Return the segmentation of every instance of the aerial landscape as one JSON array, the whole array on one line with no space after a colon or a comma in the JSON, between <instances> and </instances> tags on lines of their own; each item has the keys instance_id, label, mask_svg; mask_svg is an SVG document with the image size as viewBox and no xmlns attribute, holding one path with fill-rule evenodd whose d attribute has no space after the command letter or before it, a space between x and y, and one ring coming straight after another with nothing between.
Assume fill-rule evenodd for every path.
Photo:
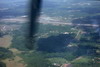
<instances>
[{"instance_id":1,"label":"aerial landscape","mask_svg":"<svg viewBox=\"0 0 100 67\"><path fill-rule=\"evenodd\" d=\"M38 17L36 22L37 24L35 33L30 42L29 33L29 29L30 31L29 24L30 26L29 15L29 1L27 0L1 0L0 5L0 67L100 67L100 3L99 1L77 0L43 0L41 7L40 14L40 16ZM30 47L34 48L32 49L28 48Z\"/></svg>"}]
</instances>

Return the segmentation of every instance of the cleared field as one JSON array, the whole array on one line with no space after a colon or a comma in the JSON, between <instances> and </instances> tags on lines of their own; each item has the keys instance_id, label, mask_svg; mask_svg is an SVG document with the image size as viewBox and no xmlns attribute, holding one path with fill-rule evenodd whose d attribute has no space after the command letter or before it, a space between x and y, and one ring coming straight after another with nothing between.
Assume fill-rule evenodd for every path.
<instances>
[{"instance_id":1,"label":"cleared field","mask_svg":"<svg viewBox=\"0 0 100 67\"><path fill-rule=\"evenodd\" d=\"M7 59L2 61L6 64L6 67L26 67L26 64L25 64L21 62L18 62L22 60L23 59L18 56L15 56L14 59Z\"/></svg>"},{"instance_id":2,"label":"cleared field","mask_svg":"<svg viewBox=\"0 0 100 67\"><path fill-rule=\"evenodd\" d=\"M17 54L21 53L21 52L14 48L11 48L8 50L12 51L15 56L13 59L7 58L9 59L2 60L2 63L3 61L6 65L6 67L25 67L27 66L23 63L19 61L22 61L22 58L16 55ZM6 48L10 47L10 46L12 42L11 42L13 38L11 37L13 36L7 35L6 35L0 38L0 47L2 47Z\"/></svg>"},{"instance_id":3,"label":"cleared field","mask_svg":"<svg viewBox=\"0 0 100 67\"><path fill-rule=\"evenodd\" d=\"M2 47L6 48L10 47L12 39L13 39L12 36L8 35L6 35L1 38L0 39L0 47Z\"/></svg>"}]
</instances>

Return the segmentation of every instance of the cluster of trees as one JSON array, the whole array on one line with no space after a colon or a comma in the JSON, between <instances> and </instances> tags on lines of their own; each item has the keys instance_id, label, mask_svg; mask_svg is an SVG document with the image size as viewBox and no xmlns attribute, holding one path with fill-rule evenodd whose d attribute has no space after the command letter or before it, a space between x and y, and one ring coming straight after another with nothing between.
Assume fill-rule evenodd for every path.
<instances>
[{"instance_id":1,"label":"cluster of trees","mask_svg":"<svg viewBox=\"0 0 100 67\"><path fill-rule=\"evenodd\" d=\"M48 34L48 38L39 38L37 42L36 42L36 46L38 46L31 51L35 51L34 50L37 52L39 51L43 53L41 54L37 53L39 54L32 52L33 53L28 52L31 50L27 48L27 45L31 47L35 47L32 45L30 45L30 41L29 41L30 39L28 37L28 32L25 32L29 30L29 29L25 27L27 26L24 26L19 30L13 31L13 38L11 47L13 48L17 48L17 49L25 52L27 52L23 54L22 52L21 56L24 60L27 65L28 63L28 67L34 67L32 66L37 67L41 67L42 64L43 66L44 67L48 67L48 66L52 67L56 67L52 64L55 62L55 63L59 63L57 62L58 60L59 62L60 63L62 64L66 60L67 63L66 57L68 60L72 60L72 58L74 58L69 52L69 54L67 53L63 53L63 51L65 52L66 50L66 45L68 45L71 40L72 39L74 38L74 34L68 34L70 35L65 34L61 34L57 36L50 36L50 38ZM46 27L48 28L52 31L54 31L60 29L59 25L58 27L57 25L56 27L51 25L49 26L50 25L43 25L43 29L42 27L40 28L41 30L36 33L43 35L42 34L44 33L45 35L45 32L49 32L49 30L45 30L44 26L48 26ZM66 28L66 30L70 31L69 30L71 27L70 28L69 26L67 30L67 27L66 27L60 26L62 27L60 31L62 32L62 30ZM56 61L56 62L54 60L52 59L56 59ZM53 27L49 27L51 26L52 26ZM35 43L33 43L34 44L35 46ZM57 54L55 53L58 52ZM70 57L69 59L67 58ZM60 62L59 59L61 60ZM38 37L40 37L39 35ZM60 54L61 52L61 56ZM59 58L60 56L61 58Z\"/></svg>"},{"instance_id":2,"label":"cluster of trees","mask_svg":"<svg viewBox=\"0 0 100 67\"><path fill-rule=\"evenodd\" d=\"M6 48L0 47L0 59L4 59L9 58L13 56L13 53L9 50Z\"/></svg>"},{"instance_id":3,"label":"cluster of trees","mask_svg":"<svg viewBox=\"0 0 100 67\"><path fill-rule=\"evenodd\" d=\"M6 64L1 61L8 58L12 58L13 57L13 53L9 50L6 48L0 47L0 67L6 67Z\"/></svg>"},{"instance_id":4,"label":"cluster of trees","mask_svg":"<svg viewBox=\"0 0 100 67\"><path fill-rule=\"evenodd\" d=\"M76 30L71 30L71 27L69 26L62 26L64 25L57 26L53 25L49 24L51 25L47 24L46 25L44 24L39 24L39 27L36 32L36 35L33 36L33 40L34 40L36 40L34 39L38 40L37 44L39 41L39 43L43 40L45 40L41 38L41 36L46 37L49 37L47 40L48 42L49 40L50 39L56 38L57 39L57 37L59 38L60 35L60 37L63 38L64 36L64 42L67 37L71 39L72 38L75 36L74 34L64 35L63 34L64 32L70 32L68 33L73 32L74 32L75 34ZM30 39L29 35L30 36L29 33L30 35L30 31L29 24L26 23L24 24L23 25L20 29L21 30L14 30L13 33L13 38L11 47L18 48L16 49L23 50L28 50L27 46L28 47L32 47L32 45L36 43L34 41L33 41L33 44L32 44L30 40ZM53 36L51 35L59 35L59 36L55 37L56 36ZM47 34L46 36L42 36L46 34ZM59 39L58 39L59 42L61 40ZM52 36L53 37L50 37L48 36ZM63 35L61 35L58 34L62 34Z\"/></svg>"},{"instance_id":5,"label":"cluster of trees","mask_svg":"<svg viewBox=\"0 0 100 67\"><path fill-rule=\"evenodd\" d=\"M47 38L40 38L37 43L38 46L37 50L39 51L50 52L65 52L66 50L66 48L71 41L72 41L74 37L71 36L74 34L67 34L69 35L65 34L61 34L57 36L51 36Z\"/></svg>"},{"instance_id":6,"label":"cluster of trees","mask_svg":"<svg viewBox=\"0 0 100 67\"><path fill-rule=\"evenodd\" d=\"M24 60L27 65L28 63L28 67L41 67L40 65L44 66L42 67L47 67L49 66L54 67L53 64L54 63L56 63L61 64L70 62L71 63L76 67L83 67L81 66L91 67L92 62L94 66L100 65L97 63L93 63L92 59L94 59L94 57L100 57L96 51L100 49L99 44L100 43L99 34L98 32L93 32L95 31L91 30L91 27L87 27L86 26L87 30L83 27L79 26L78 28L82 29L82 31L86 32L81 34L83 35L81 35L79 40L78 40L74 38L76 34L75 31L72 31L70 26L67 30L67 27L67 26L55 26L51 25L41 24L40 27L39 31L35 32L39 35L37 37L36 35L37 41L32 44L35 44L36 48L35 48L31 51L35 50L37 52L41 51L40 52L42 53L37 53L33 52L29 53L21 54L21 56ZM23 51L29 51L29 48L28 50L27 45L31 47L35 46L34 45L30 45L30 41L29 40L31 39L27 38L27 37L28 34L25 32L29 30L25 28L27 27L22 27L21 30L17 31L14 31L13 37L15 38L12 41L12 47L16 48ZM52 33L50 34L49 32L52 31L57 31L55 30L59 30L59 33L55 33L58 35L54 36L54 33L52 37ZM40 36L44 34L47 34L45 33L49 33L47 36L49 37L46 38L41 38ZM75 32L74 33L70 34L63 34L60 32L65 32L63 31L67 32L66 31L70 32ZM80 60L74 60L80 57L81 55L83 58L78 59ZM82 23L78 22L80 23L85 24L81 22ZM78 24L77 22L76 24ZM84 55L85 57L83 57ZM87 21L86 22L87 24ZM92 31L89 31L90 30Z\"/></svg>"},{"instance_id":7,"label":"cluster of trees","mask_svg":"<svg viewBox=\"0 0 100 67\"><path fill-rule=\"evenodd\" d=\"M0 62L0 67L6 67L6 64L2 62Z\"/></svg>"},{"instance_id":8,"label":"cluster of trees","mask_svg":"<svg viewBox=\"0 0 100 67\"><path fill-rule=\"evenodd\" d=\"M56 67L53 65L52 64L49 60L47 60L43 54L40 52L34 51L30 53L29 52L25 52L19 55L24 59L25 63L26 65L27 63L27 67Z\"/></svg>"},{"instance_id":9,"label":"cluster of trees","mask_svg":"<svg viewBox=\"0 0 100 67\"><path fill-rule=\"evenodd\" d=\"M23 24L21 28L19 29L21 30L15 30L11 33L13 33L12 37L13 36L12 44L11 47L14 48L18 48L16 49L23 51L27 51L31 49L29 48L33 48L33 44L30 42L34 39L31 40L30 36L29 38L29 32L30 32L29 28L29 24L25 23L26 24Z\"/></svg>"},{"instance_id":10,"label":"cluster of trees","mask_svg":"<svg viewBox=\"0 0 100 67\"><path fill-rule=\"evenodd\" d=\"M92 16L80 19L73 20L73 24L75 24L76 26L75 27L77 26L78 29L80 29L84 32L86 33L82 34L81 39L80 37L80 41L79 39L76 43L78 46L79 47L77 53L75 54L83 56L86 55L84 56L89 56L91 58L87 58L85 57L85 59L83 60L81 59L74 62L78 62L77 61L79 62L74 64L75 66L76 67L85 67L83 66L88 67L95 67L100 65L98 61L97 63L97 60L100 56L100 52L96 52L99 51L100 51L100 45L99 47L100 41L100 31L99 26L100 28L100 22L99 24L100 20L100 18L99 20L100 16L98 15L96 16ZM78 26L76 25L78 24L83 24L83 26ZM92 26L84 26L86 24L90 24ZM89 59L90 59L91 63L88 61L86 60ZM97 25L97 27L95 26L92 25ZM96 56L97 59L95 59ZM87 61L87 63L84 62ZM82 63L82 64L80 63L81 61ZM82 65L83 63L85 65Z\"/></svg>"}]
</instances>

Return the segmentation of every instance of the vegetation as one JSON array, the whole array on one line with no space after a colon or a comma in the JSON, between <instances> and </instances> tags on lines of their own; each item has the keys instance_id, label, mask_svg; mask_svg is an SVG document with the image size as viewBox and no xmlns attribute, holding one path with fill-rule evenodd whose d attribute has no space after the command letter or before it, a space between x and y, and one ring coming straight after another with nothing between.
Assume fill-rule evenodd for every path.
<instances>
[{"instance_id":1,"label":"vegetation","mask_svg":"<svg viewBox=\"0 0 100 67\"><path fill-rule=\"evenodd\" d=\"M34 49L30 53L30 49L28 49L26 45L29 45L29 42L27 36L23 36L26 35L25 30L27 28L22 27L20 33L17 33L20 31L13 31L14 33L13 37L15 38L12 41L12 45L11 47L17 48L19 50L24 51L20 56L22 57L25 62L26 65L27 63L27 67L40 67L42 65L43 67L47 67L49 66L54 67L54 63L61 65L65 63L71 63L74 65L72 66L78 67L82 67L83 63L85 67L91 67L92 62L93 63L92 60L98 54L97 51L99 49L98 45L99 47L98 33L93 33L85 31L87 33L80 34L80 39L75 38L76 33L77 35L77 30L73 31L69 26L65 31L62 29L67 28L65 24L65 26L60 26L50 25L40 24L40 26L41 28L37 31L35 36L36 40L33 44ZM59 29L59 31L55 36L55 32L50 33L50 31L57 31L55 30ZM64 34L64 32L65 32L68 31L69 33L70 34ZM41 36L43 35L47 34L45 33L49 33L45 36ZM92 64L94 65L98 65L97 63ZM78 58L79 58L81 59L76 60L74 60ZM88 57L83 57L85 56L90 56ZM31 44L30 46L32 47ZM61 27L61 31L60 29ZM35 53L34 51L35 49ZM80 58L81 56L82 58ZM47 28L44 28L45 27ZM50 30L47 30L48 29ZM70 32L69 31L70 29ZM72 32L74 33L71 33ZM19 45L21 46L18 46Z\"/></svg>"},{"instance_id":2,"label":"vegetation","mask_svg":"<svg viewBox=\"0 0 100 67\"><path fill-rule=\"evenodd\" d=\"M39 23L38 29L37 30L35 34L31 39L29 36L30 28L28 27L29 25L28 23L24 23L18 24L20 23L13 23L16 24L23 25L19 30L15 30L11 32L13 33L11 34L13 37L12 43L10 48L15 48L21 51L21 53L17 56L20 56L21 57L26 65L26 67L58 67L64 64L69 64L69 63L73 65L73 67L99 67L100 65L100 25L100 10L98 4L98 2L92 3L94 2L89 2L81 4L81 2L77 3L72 2L66 5L66 1L64 4L60 3L59 5L58 0L56 4L45 1L48 2L44 5L42 11L44 12L41 14L51 17L56 17L62 21L67 23L68 22L72 22L72 25L56 24L52 24L53 22L49 24L50 23ZM21 7L20 10L18 6L17 8L18 8L15 12L14 8L11 8L12 10L7 10L7 12L1 12L1 17L4 16L9 15L7 16L14 14L12 15L18 16L23 15L27 12L22 10L26 8ZM9 58L13 55L12 52L5 48L0 48L0 57L1 61L3 59ZM0 67L5 67L5 64L1 62L0 63ZM4 23L2 22L1 24L11 25L12 24ZM0 32L0 36L1 38L4 34ZM90 4L91 6L88 5ZM95 12L94 10L95 8ZM16 12L17 10L17 14ZM59 20L58 22L60 22ZM12 12L13 11L13 14ZM31 48L33 49L30 49Z\"/></svg>"},{"instance_id":3,"label":"vegetation","mask_svg":"<svg viewBox=\"0 0 100 67\"><path fill-rule=\"evenodd\" d=\"M0 62L0 67L6 67L6 64L2 62Z\"/></svg>"},{"instance_id":4,"label":"vegetation","mask_svg":"<svg viewBox=\"0 0 100 67\"><path fill-rule=\"evenodd\" d=\"M5 48L1 47L0 48L0 60L6 59L7 58L11 58L13 55L13 53L9 50Z\"/></svg>"},{"instance_id":5,"label":"vegetation","mask_svg":"<svg viewBox=\"0 0 100 67\"><path fill-rule=\"evenodd\" d=\"M21 54L21 56L24 60L27 65L27 67L50 67L48 66L53 67L55 67L50 63L52 62L48 61L45 57L44 59L44 55L40 53L36 52L31 52L33 53L27 53Z\"/></svg>"},{"instance_id":6,"label":"vegetation","mask_svg":"<svg viewBox=\"0 0 100 67\"><path fill-rule=\"evenodd\" d=\"M60 65L68 63L68 61L67 60L63 58L59 58L55 57L56 58L48 58L48 60L52 63Z\"/></svg>"}]
</instances>

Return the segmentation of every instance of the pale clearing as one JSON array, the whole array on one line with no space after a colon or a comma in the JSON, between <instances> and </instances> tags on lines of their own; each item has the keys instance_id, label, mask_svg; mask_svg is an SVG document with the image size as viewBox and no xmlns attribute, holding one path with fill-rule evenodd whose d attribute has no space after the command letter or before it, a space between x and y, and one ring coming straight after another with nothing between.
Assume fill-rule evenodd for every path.
<instances>
[{"instance_id":1,"label":"pale clearing","mask_svg":"<svg viewBox=\"0 0 100 67\"><path fill-rule=\"evenodd\" d=\"M1 61L4 62L6 65L6 67L26 67L26 63L25 65L24 62L22 58L16 55L21 53L22 52L14 48L13 48L8 49L14 53L12 54L16 56L12 59L9 58ZM6 36L0 37L0 47L9 48L11 45L13 37L9 35L4 35ZM21 61L23 62L20 62Z\"/></svg>"},{"instance_id":2,"label":"pale clearing","mask_svg":"<svg viewBox=\"0 0 100 67\"><path fill-rule=\"evenodd\" d=\"M12 39L13 39L12 36L8 35L6 35L0 38L0 47L2 47L6 48L10 47Z\"/></svg>"},{"instance_id":3,"label":"pale clearing","mask_svg":"<svg viewBox=\"0 0 100 67\"><path fill-rule=\"evenodd\" d=\"M22 60L23 59L18 56L15 56L14 59L7 59L2 61L6 64L6 67L26 67L26 63L25 65L24 62L23 63L19 61L23 61Z\"/></svg>"}]
</instances>

